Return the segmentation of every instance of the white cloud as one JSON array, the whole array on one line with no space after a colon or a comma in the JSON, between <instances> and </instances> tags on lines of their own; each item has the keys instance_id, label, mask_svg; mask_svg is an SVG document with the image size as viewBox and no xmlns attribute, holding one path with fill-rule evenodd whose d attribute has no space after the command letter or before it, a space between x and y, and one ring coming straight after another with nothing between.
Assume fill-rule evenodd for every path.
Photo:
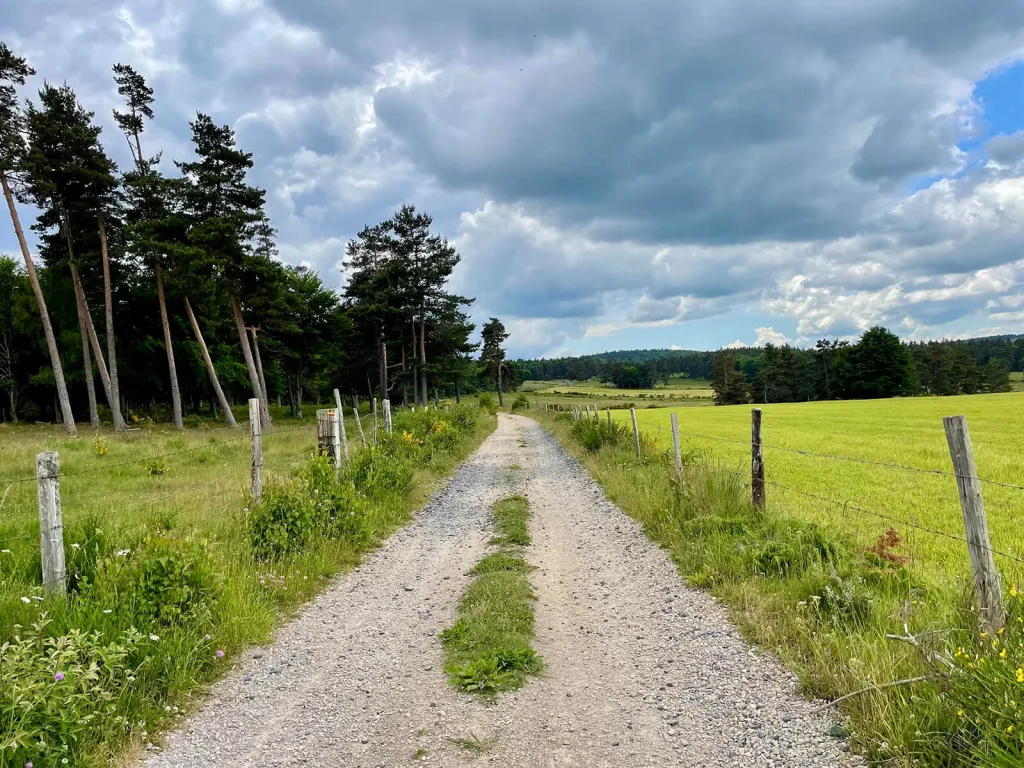
<instances>
[{"instance_id":1,"label":"white cloud","mask_svg":"<svg viewBox=\"0 0 1024 768\"><path fill-rule=\"evenodd\" d=\"M756 339L753 346L763 346L767 344L780 345L786 344L791 341L785 334L775 331L773 327L760 327L755 329Z\"/></svg>"}]
</instances>

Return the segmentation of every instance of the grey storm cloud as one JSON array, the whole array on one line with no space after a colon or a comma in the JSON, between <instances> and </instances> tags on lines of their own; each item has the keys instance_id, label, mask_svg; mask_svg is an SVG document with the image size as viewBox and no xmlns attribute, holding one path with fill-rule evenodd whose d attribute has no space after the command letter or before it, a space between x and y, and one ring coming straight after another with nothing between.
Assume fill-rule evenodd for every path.
<instances>
[{"instance_id":1,"label":"grey storm cloud","mask_svg":"<svg viewBox=\"0 0 1024 768\"><path fill-rule=\"evenodd\" d=\"M188 121L198 109L236 127L241 145L256 154L255 182L264 185L285 258L311 262L332 283L348 238L409 200L428 212L464 253L457 287L478 298L474 311L520 318L537 345L579 334L586 324L678 321L720 313L745 302L794 318L812 330L857 328L871 318L915 316L922 325L957 319L978 308L976 295L911 299L907 281L997 269L1016 262L1024 195L1012 171L973 166L956 145L977 136L983 117L971 94L974 82L1024 51L1024 4L1002 0L850 0L777 2L668 0L481 0L358 2L354 0L142 0L138 2L51 0L11 5L0 18L0 37L29 57L46 79L69 82L109 128L103 136L115 157L128 157L108 117L118 101L109 76L114 61L128 61L145 73L156 91L158 119L148 143L169 162L189 153ZM1024 161L1024 139L1020 133L990 139L983 151L1003 167ZM911 196L907 191L917 178L952 177ZM992 282L994 295L1021 290L1012 279ZM0 249L12 246L0 229Z\"/></svg>"}]
</instances>

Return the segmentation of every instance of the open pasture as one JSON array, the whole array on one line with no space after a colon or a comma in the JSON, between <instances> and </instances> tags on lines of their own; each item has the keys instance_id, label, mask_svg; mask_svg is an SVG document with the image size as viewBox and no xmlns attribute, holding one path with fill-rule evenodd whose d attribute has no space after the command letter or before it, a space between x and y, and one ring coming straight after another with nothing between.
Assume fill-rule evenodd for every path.
<instances>
[{"instance_id":1,"label":"open pasture","mask_svg":"<svg viewBox=\"0 0 1024 768\"><path fill-rule=\"evenodd\" d=\"M762 405L768 503L805 519L817 521L854 536L860 546L868 548L890 527L906 540L900 549L911 558L913 571L941 580L945 574L969 575L968 557L956 484L942 422L944 415L966 415L979 476L996 482L982 484L993 549L1024 560L1024 532L1019 525L1024 512L1024 491L996 483L1024 486L1024 462L1020 460L1019 436L1024 428L1024 399L1017 393L934 398L776 404ZM708 453L749 480L751 406L675 409L679 417L683 453ZM659 449L671 451L670 408L638 411L638 426L658 442ZM1020 572L1019 562L997 555L997 564L1005 574ZM612 410L613 418L629 423L629 412ZM880 466L876 463L902 465L926 471Z\"/></svg>"}]
</instances>

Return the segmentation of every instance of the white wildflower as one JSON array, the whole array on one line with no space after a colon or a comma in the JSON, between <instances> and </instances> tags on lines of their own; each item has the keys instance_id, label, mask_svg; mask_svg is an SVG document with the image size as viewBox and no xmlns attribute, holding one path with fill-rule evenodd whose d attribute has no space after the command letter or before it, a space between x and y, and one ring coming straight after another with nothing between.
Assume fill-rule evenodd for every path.
<instances>
[{"instance_id":1,"label":"white wildflower","mask_svg":"<svg viewBox=\"0 0 1024 768\"><path fill-rule=\"evenodd\" d=\"M29 604L31 602L30 598L26 597L27 596L23 596L19 599L25 604Z\"/></svg>"},{"instance_id":2,"label":"white wildflower","mask_svg":"<svg viewBox=\"0 0 1024 768\"><path fill-rule=\"evenodd\" d=\"M150 634L149 637L150 641L156 642L160 639L158 635L154 634Z\"/></svg>"}]
</instances>

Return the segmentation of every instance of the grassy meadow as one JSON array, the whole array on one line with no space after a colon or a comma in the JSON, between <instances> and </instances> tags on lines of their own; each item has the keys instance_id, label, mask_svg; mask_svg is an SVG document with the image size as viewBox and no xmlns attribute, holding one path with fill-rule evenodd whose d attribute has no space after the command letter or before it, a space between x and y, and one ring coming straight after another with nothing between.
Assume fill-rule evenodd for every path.
<instances>
[{"instance_id":1,"label":"grassy meadow","mask_svg":"<svg viewBox=\"0 0 1024 768\"><path fill-rule=\"evenodd\" d=\"M1011 393L950 397L774 404L763 405L762 431L767 480L797 491L768 487L769 502L801 518L830 526L852 535L866 547L889 528L895 528L907 540L911 566L942 581L948 574L966 574L969 562L965 544L908 528L908 522L957 536L965 534L954 476L920 473L849 461L798 454L780 448L949 472L953 471L941 418L948 415L966 415L979 476L1012 485L1024 485L1024 475L1016 440L1024 429L1024 397ZM678 409L683 452L709 454L748 478L750 456L750 406L730 406L701 409ZM1018 522L1024 514L1024 491L986 484L983 491L993 548L1024 559L1024 532ZM638 410L638 424L662 449L671 450L670 409ZM883 515L885 519L845 508L846 503ZM629 422L628 411L612 411L613 419ZM799 494L799 490L836 501L830 504ZM1004 560L998 564L1010 568L1014 563Z\"/></svg>"},{"instance_id":2,"label":"grassy meadow","mask_svg":"<svg viewBox=\"0 0 1024 768\"><path fill-rule=\"evenodd\" d=\"M143 747L183 716L243 647L267 642L280 621L323 588L330 577L351 567L401 525L450 472L492 430L496 420L471 407L455 407L447 413L396 411L393 438L380 431L378 445L362 448L354 421L346 423L352 462L341 474L315 455L315 424L272 409L275 425L263 434L264 499L255 505L249 497L250 436L241 412L236 430L215 425L178 431L150 424L122 434L80 426L79 436L68 439L53 426L0 426L0 642L0 728L0 766L105 766ZM61 456L61 492L69 596L51 598L41 587L38 522L34 476L35 454L55 449ZM372 416L363 420L367 438L372 438ZM99 676L88 671L100 659Z\"/></svg>"},{"instance_id":3,"label":"grassy meadow","mask_svg":"<svg viewBox=\"0 0 1024 768\"><path fill-rule=\"evenodd\" d=\"M682 577L693 586L709 590L729 608L737 625L751 640L773 651L796 673L806 695L840 701L834 706L849 732L853 747L877 766L956 768L1020 766L1024 755L1024 614L1017 588L1023 574L1017 564L997 556L1007 612L1005 627L994 633L981 626L974 606L965 542L910 528L905 521L962 537L963 531L954 478L790 453L785 448L947 471L951 470L941 419L943 415L966 414L980 476L1024 486L1014 445L1022 424L1020 394L944 398L768 405L763 408L768 480L839 501L826 503L768 486L768 508L763 514L752 508L749 486L750 406L679 409L685 474L681 483L674 478L668 408L637 411L642 430L642 458L635 458L628 412L612 410L613 422L574 422L568 413L532 412L579 458L613 500L671 554ZM1020 555L1024 540L1014 524L1024 510L1024 491L988 485L984 488L993 547ZM895 520L885 520L844 507L846 501Z\"/></svg>"},{"instance_id":4,"label":"grassy meadow","mask_svg":"<svg viewBox=\"0 0 1024 768\"><path fill-rule=\"evenodd\" d=\"M566 380L542 381L528 381L522 385L521 390L536 398L536 402L563 402L568 399L578 402L591 400L605 404L634 403L635 407L641 408L650 406L683 405L710 405L713 394L709 380L672 377L667 384L650 389L617 389L612 385L595 379L568 384Z\"/></svg>"}]
</instances>

